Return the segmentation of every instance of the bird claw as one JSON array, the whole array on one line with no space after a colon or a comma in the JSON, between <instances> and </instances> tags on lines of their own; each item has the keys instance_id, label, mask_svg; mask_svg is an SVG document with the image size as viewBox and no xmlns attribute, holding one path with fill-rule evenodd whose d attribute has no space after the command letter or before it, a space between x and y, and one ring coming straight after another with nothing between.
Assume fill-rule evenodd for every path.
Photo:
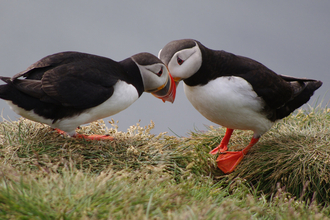
<instances>
[{"instance_id":1,"label":"bird claw","mask_svg":"<svg viewBox=\"0 0 330 220\"><path fill-rule=\"evenodd\" d=\"M228 149L228 147L226 146L224 147L219 145L219 146L210 151L209 154L216 155L214 154L222 153L226 152Z\"/></svg>"}]
</instances>

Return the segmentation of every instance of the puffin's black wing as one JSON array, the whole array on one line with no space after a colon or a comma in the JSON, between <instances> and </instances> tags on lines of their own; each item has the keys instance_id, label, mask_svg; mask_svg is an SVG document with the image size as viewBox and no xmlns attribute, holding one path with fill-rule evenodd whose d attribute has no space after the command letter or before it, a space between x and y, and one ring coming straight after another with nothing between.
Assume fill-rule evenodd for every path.
<instances>
[{"instance_id":1,"label":"puffin's black wing","mask_svg":"<svg viewBox=\"0 0 330 220\"><path fill-rule=\"evenodd\" d=\"M322 82L317 80L302 78L297 78L289 76L279 75L266 67L262 64L256 61L246 57L236 56L237 58L236 66L238 75L248 81L252 86L257 95L263 99L266 105L264 110L267 114L269 119L273 121L286 117L292 112L307 102L313 94L322 84Z\"/></svg>"},{"instance_id":2,"label":"puffin's black wing","mask_svg":"<svg viewBox=\"0 0 330 220\"><path fill-rule=\"evenodd\" d=\"M15 75L11 80L17 89L24 93L39 99L41 101L60 105L68 107L72 107L82 109L93 107L100 104L109 98L113 93L114 89L113 87L119 79L126 80L125 72L117 62L107 58L84 53L72 52L64 52L45 57L31 66L25 71ZM26 79L18 79L23 76Z\"/></svg>"}]
</instances>

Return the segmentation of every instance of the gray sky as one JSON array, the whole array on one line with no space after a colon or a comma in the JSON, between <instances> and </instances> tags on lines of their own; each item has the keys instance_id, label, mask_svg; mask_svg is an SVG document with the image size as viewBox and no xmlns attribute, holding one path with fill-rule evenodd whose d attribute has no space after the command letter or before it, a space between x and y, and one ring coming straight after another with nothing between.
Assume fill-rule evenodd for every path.
<instances>
[{"instance_id":1,"label":"gray sky","mask_svg":"<svg viewBox=\"0 0 330 220\"><path fill-rule=\"evenodd\" d=\"M325 83L315 94L309 103L314 106L317 98L323 99L324 107L330 100L329 88L330 80L330 1L309 1L305 0L285 1L182 1L178 0L156 1L88 1L84 0L78 1L43 1L39 0L29 1L0 1L0 76L11 76L25 69L30 65L45 56L62 51L79 51L108 57L118 61L140 52L149 52L156 55L163 46L170 41L185 38L192 38L198 40L206 46L212 49L223 50L255 59L279 74L318 79ZM119 120L119 129L123 131L140 120L142 126L149 124L150 120L154 121L156 126L152 133L167 132L173 134L170 130L179 135L185 135L192 130L206 130L205 125L214 125L197 112L185 97L181 82L177 91L177 96L174 104L164 103L147 93L143 93L142 97L127 109L106 119ZM16 120L18 116L12 112L4 101L0 99L0 108L5 118Z\"/></svg>"}]
</instances>

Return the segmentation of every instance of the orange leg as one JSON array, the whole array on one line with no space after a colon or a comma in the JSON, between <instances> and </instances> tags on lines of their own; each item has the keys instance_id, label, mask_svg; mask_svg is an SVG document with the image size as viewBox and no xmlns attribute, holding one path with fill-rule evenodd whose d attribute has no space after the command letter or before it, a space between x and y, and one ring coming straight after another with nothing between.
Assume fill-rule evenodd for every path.
<instances>
[{"instance_id":1,"label":"orange leg","mask_svg":"<svg viewBox=\"0 0 330 220\"><path fill-rule=\"evenodd\" d=\"M86 135L80 134L77 134L73 135L73 137L78 138L89 140L114 140L114 137L107 135ZM67 133L59 129L55 129L58 133L63 135Z\"/></svg>"},{"instance_id":2,"label":"orange leg","mask_svg":"<svg viewBox=\"0 0 330 220\"><path fill-rule=\"evenodd\" d=\"M227 128L225 135L222 140L220 144L215 148L211 151L210 150L209 154L213 154L222 153L228 150L228 144L231 136L233 132L233 129L231 129Z\"/></svg>"},{"instance_id":3,"label":"orange leg","mask_svg":"<svg viewBox=\"0 0 330 220\"><path fill-rule=\"evenodd\" d=\"M218 168L222 170L225 174L233 172L237 166L241 161L243 159L244 155L246 155L251 148L253 146L258 142L259 138L255 138L253 136L250 142L247 147L246 147L241 151L236 151L238 152L232 151L227 151L222 154L219 155L216 161L217 163Z\"/></svg>"},{"instance_id":4,"label":"orange leg","mask_svg":"<svg viewBox=\"0 0 330 220\"><path fill-rule=\"evenodd\" d=\"M54 130L58 133L62 135L69 135L67 133L57 128L56 129L52 129Z\"/></svg>"}]
</instances>

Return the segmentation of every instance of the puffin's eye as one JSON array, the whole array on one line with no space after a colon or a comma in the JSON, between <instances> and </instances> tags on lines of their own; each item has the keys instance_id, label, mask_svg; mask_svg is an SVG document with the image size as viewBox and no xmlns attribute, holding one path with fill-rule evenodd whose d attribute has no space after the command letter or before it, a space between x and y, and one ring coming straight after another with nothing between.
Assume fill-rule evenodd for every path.
<instances>
[{"instance_id":1,"label":"puffin's eye","mask_svg":"<svg viewBox=\"0 0 330 220\"><path fill-rule=\"evenodd\" d=\"M182 58L177 57L177 62L179 65L183 65L181 64L185 61L181 59Z\"/></svg>"},{"instance_id":2,"label":"puffin's eye","mask_svg":"<svg viewBox=\"0 0 330 220\"><path fill-rule=\"evenodd\" d=\"M160 71L157 73L156 74L160 77L161 76L163 72L163 68L161 67Z\"/></svg>"}]
</instances>

